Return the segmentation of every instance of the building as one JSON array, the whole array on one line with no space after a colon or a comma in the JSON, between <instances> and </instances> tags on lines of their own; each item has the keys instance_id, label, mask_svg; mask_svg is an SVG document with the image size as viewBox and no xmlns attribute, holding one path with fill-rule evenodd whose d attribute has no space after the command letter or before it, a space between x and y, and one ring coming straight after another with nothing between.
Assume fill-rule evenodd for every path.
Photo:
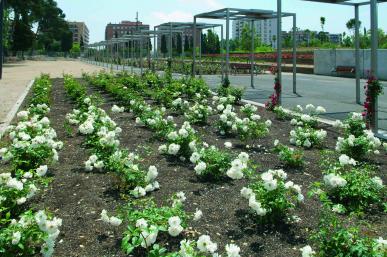
<instances>
[{"instance_id":1,"label":"building","mask_svg":"<svg viewBox=\"0 0 387 257\"><path fill-rule=\"evenodd\" d=\"M260 39L262 44L269 45L270 45L275 48L276 43L275 43L277 35L277 20L275 19L268 19L264 20L258 20L254 22L255 32L256 30L257 35ZM232 24L232 35L233 39L240 39L242 34L243 28L246 25L250 27L252 22L246 21L235 20Z\"/></svg>"},{"instance_id":2,"label":"building","mask_svg":"<svg viewBox=\"0 0 387 257\"><path fill-rule=\"evenodd\" d=\"M329 34L328 37L329 37L329 41L332 43L337 44L341 44L342 42L342 34Z\"/></svg>"},{"instance_id":3,"label":"building","mask_svg":"<svg viewBox=\"0 0 387 257\"><path fill-rule=\"evenodd\" d=\"M106 26L105 33L105 40L109 40L113 38L118 38L123 36L124 35L134 33L136 32L134 31L149 30L150 26L146 25L141 22L121 21L122 22L118 24L114 24L110 23Z\"/></svg>"},{"instance_id":4,"label":"building","mask_svg":"<svg viewBox=\"0 0 387 257\"><path fill-rule=\"evenodd\" d=\"M88 28L84 22L77 22L73 21L75 22L68 22L69 28L70 30L73 34L73 41L74 43L78 43L81 45L88 45L89 43L89 32Z\"/></svg>"}]
</instances>

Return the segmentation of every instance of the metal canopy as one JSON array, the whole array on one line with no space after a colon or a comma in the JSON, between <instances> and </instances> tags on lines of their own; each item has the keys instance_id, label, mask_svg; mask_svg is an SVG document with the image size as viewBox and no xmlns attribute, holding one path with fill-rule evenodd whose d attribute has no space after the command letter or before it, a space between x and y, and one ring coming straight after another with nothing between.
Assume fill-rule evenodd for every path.
<instances>
[{"instance_id":1,"label":"metal canopy","mask_svg":"<svg viewBox=\"0 0 387 257\"><path fill-rule=\"evenodd\" d=\"M194 23L192 22L167 22L154 27L160 30L164 30L166 29L169 31L172 26L172 29L180 30L193 29ZM201 30L214 28L215 27L219 27L224 25L220 24L202 23L197 23L196 26L196 28Z\"/></svg>"},{"instance_id":2,"label":"metal canopy","mask_svg":"<svg viewBox=\"0 0 387 257\"><path fill-rule=\"evenodd\" d=\"M305 1L321 3L334 4L335 4L351 6L356 6L369 5L370 3L369 1L359 0L302 0ZM379 0L376 2L381 3L387 2L387 0Z\"/></svg>"},{"instance_id":3,"label":"metal canopy","mask_svg":"<svg viewBox=\"0 0 387 257\"><path fill-rule=\"evenodd\" d=\"M252 9L226 8L222 9L221 9L214 11L208 12L195 15L196 18L219 19L225 19L229 16L229 20L239 20L243 19L252 20L257 20L272 19L277 18L277 13L273 11L270 10ZM287 17L292 16L295 14L293 13L282 13L281 17Z\"/></svg>"},{"instance_id":4,"label":"metal canopy","mask_svg":"<svg viewBox=\"0 0 387 257\"><path fill-rule=\"evenodd\" d=\"M282 30L281 24L284 17L293 17L293 93L297 94L296 81L296 41L295 37L296 29L296 14L292 13L282 12L280 7L276 12L271 10L253 9L227 8L221 9L209 12L198 14L194 16L194 24L200 24L196 22L198 18L207 19L219 19L226 20L226 62L225 73L226 79L228 79L230 58L229 55L230 20L243 20L251 22L251 26L253 29L254 21L258 20L277 19L277 70L278 68L277 76L279 83L282 84L281 75L281 64L282 50L281 46ZM254 87L254 73L253 69L254 65L254 56L253 52L254 40L252 40L251 59L251 87ZM195 76L195 59L196 55L195 42L196 32L194 29L193 68L192 76ZM252 38L254 39L253 30L252 30ZM281 100L281 94L279 97L279 103Z\"/></svg>"},{"instance_id":5,"label":"metal canopy","mask_svg":"<svg viewBox=\"0 0 387 257\"><path fill-rule=\"evenodd\" d=\"M361 105L360 98L360 38L359 29L360 25L359 20L359 6L370 5L371 31L371 66L370 75L371 75L377 78L378 76L378 57L377 53L378 49L378 3L386 3L387 0L372 0L368 1L358 0L302 0L304 1L320 3L331 4L337 4L350 6L354 7L355 11L355 50L356 70L355 68L356 76L356 102ZM378 98L377 96L373 105L374 114L372 117L371 126L375 134L382 137L379 133L378 114Z\"/></svg>"}]
</instances>

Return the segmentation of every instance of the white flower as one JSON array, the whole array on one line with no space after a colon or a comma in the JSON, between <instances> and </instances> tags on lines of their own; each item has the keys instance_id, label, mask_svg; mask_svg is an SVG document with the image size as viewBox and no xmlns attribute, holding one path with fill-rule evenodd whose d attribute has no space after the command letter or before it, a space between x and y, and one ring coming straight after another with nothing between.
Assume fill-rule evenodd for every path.
<instances>
[{"instance_id":1,"label":"white flower","mask_svg":"<svg viewBox=\"0 0 387 257\"><path fill-rule=\"evenodd\" d=\"M265 216L267 212L268 211L264 208L262 206L260 202L257 202L254 194L252 194L249 199L249 207L253 209L257 214L257 215L261 216Z\"/></svg>"},{"instance_id":2,"label":"white flower","mask_svg":"<svg viewBox=\"0 0 387 257\"><path fill-rule=\"evenodd\" d=\"M145 181L148 182L154 181L158 175L157 168L154 166L150 166L148 170L147 177L146 175Z\"/></svg>"},{"instance_id":3,"label":"white flower","mask_svg":"<svg viewBox=\"0 0 387 257\"><path fill-rule=\"evenodd\" d=\"M48 167L46 166L48 165L41 165L40 167L36 169L36 172L39 177L42 177L46 175Z\"/></svg>"},{"instance_id":4,"label":"white flower","mask_svg":"<svg viewBox=\"0 0 387 257\"><path fill-rule=\"evenodd\" d=\"M197 175L201 175L203 172L204 171L205 171L207 167L206 163L202 162L199 162L195 167L194 169Z\"/></svg>"},{"instance_id":5,"label":"white flower","mask_svg":"<svg viewBox=\"0 0 387 257\"><path fill-rule=\"evenodd\" d=\"M386 240L381 237L379 237L379 238L375 240L377 244L376 247L379 250L383 252L385 252L387 249L387 240Z\"/></svg>"},{"instance_id":6,"label":"white flower","mask_svg":"<svg viewBox=\"0 0 387 257\"><path fill-rule=\"evenodd\" d=\"M191 163L195 164L196 163L200 160L201 157L199 153L195 152L194 151L190 158Z\"/></svg>"},{"instance_id":7,"label":"white flower","mask_svg":"<svg viewBox=\"0 0 387 257\"><path fill-rule=\"evenodd\" d=\"M164 144L164 145L159 146L158 151L161 153L166 153L168 148L167 149L167 145Z\"/></svg>"},{"instance_id":8,"label":"white flower","mask_svg":"<svg viewBox=\"0 0 387 257\"><path fill-rule=\"evenodd\" d=\"M149 233L146 231L141 232L141 238L146 239L142 241L141 245L143 248L147 248L151 246L156 242L157 238L158 232L157 228L151 227L154 230L150 233Z\"/></svg>"},{"instance_id":9,"label":"white flower","mask_svg":"<svg viewBox=\"0 0 387 257\"><path fill-rule=\"evenodd\" d=\"M315 256L315 251L313 251L313 249L312 249L309 245L305 246L299 250L302 252L302 257L311 257Z\"/></svg>"},{"instance_id":10,"label":"white flower","mask_svg":"<svg viewBox=\"0 0 387 257\"><path fill-rule=\"evenodd\" d=\"M326 113L326 109L324 107L320 106L319 105L316 109L316 113L319 114L321 114Z\"/></svg>"},{"instance_id":11,"label":"white flower","mask_svg":"<svg viewBox=\"0 0 387 257\"><path fill-rule=\"evenodd\" d=\"M113 226L117 226L121 225L122 221L122 220L116 217L112 216L111 218L110 216L110 224Z\"/></svg>"},{"instance_id":12,"label":"white flower","mask_svg":"<svg viewBox=\"0 0 387 257\"><path fill-rule=\"evenodd\" d=\"M148 224L146 220L142 218L140 220L139 218L136 222L136 227L139 228L143 229L148 227Z\"/></svg>"},{"instance_id":13,"label":"white flower","mask_svg":"<svg viewBox=\"0 0 387 257\"><path fill-rule=\"evenodd\" d=\"M22 197L16 200L16 201L18 205L21 205L25 203L27 199L25 198L27 197Z\"/></svg>"},{"instance_id":14,"label":"white flower","mask_svg":"<svg viewBox=\"0 0 387 257\"><path fill-rule=\"evenodd\" d=\"M279 142L279 140L277 139L274 141L274 145L275 147L278 146Z\"/></svg>"},{"instance_id":15,"label":"white flower","mask_svg":"<svg viewBox=\"0 0 387 257\"><path fill-rule=\"evenodd\" d=\"M339 157L339 161L342 166L349 165L357 166L355 165L357 164L355 160L344 154Z\"/></svg>"},{"instance_id":16,"label":"white flower","mask_svg":"<svg viewBox=\"0 0 387 257\"><path fill-rule=\"evenodd\" d=\"M249 156L246 152L242 152L238 155L238 159L243 163L244 163L248 162L249 158Z\"/></svg>"},{"instance_id":17,"label":"white flower","mask_svg":"<svg viewBox=\"0 0 387 257\"><path fill-rule=\"evenodd\" d=\"M376 176L371 179L373 183L378 187L376 188L383 188L383 182L381 178Z\"/></svg>"},{"instance_id":18,"label":"white flower","mask_svg":"<svg viewBox=\"0 0 387 257\"><path fill-rule=\"evenodd\" d=\"M312 145L309 139L306 139L303 144L304 147L309 148L312 146Z\"/></svg>"},{"instance_id":19,"label":"white flower","mask_svg":"<svg viewBox=\"0 0 387 257\"><path fill-rule=\"evenodd\" d=\"M180 145L176 144L172 143L174 144L170 144L168 148L168 154L173 155L177 155L177 153L178 153L180 149Z\"/></svg>"},{"instance_id":20,"label":"white flower","mask_svg":"<svg viewBox=\"0 0 387 257\"><path fill-rule=\"evenodd\" d=\"M229 149L232 148L232 143L230 142L226 142L225 141L224 146Z\"/></svg>"},{"instance_id":21,"label":"white flower","mask_svg":"<svg viewBox=\"0 0 387 257\"><path fill-rule=\"evenodd\" d=\"M177 236L182 232L184 228L180 225L176 225L178 226L171 226L168 228L168 232L172 237L176 237Z\"/></svg>"},{"instance_id":22,"label":"white flower","mask_svg":"<svg viewBox=\"0 0 387 257\"><path fill-rule=\"evenodd\" d=\"M333 127L336 128L341 128L345 125L339 120L337 120L333 123Z\"/></svg>"},{"instance_id":23,"label":"white flower","mask_svg":"<svg viewBox=\"0 0 387 257\"><path fill-rule=\"evenodd\" d=\"M201 210L197 209L196 210L194 214L193 220L196 221L200 220L202 218L203 214Z\"/></svg>"},{"instance_id":24,"label":"white flower","mask_svg":"<svg viewBox=\"0 0 387 257\"><path fill-rule=\"evenodd\" d=\"M113 105L112 109L110 110L114 113L120 113L124 112L124 107L118 107L117 105Z\"/></svg>"},{"instance_id":25,"label":"white flower","mask_svg":"<svg viewBox=\"0 0 387 257\"><path fill-rule=\"evenodd\" d=\"M217 249L217 244L212 242L210 236L206 235L201 235L197 241L197 247L201 252L206 253L214 253Z\"/></svg>"},{"instance_id":26,"label":"white flower","mask_svg":"<svg viewBox=\"0 0 387 257\"><path fill-rule=\"evenodd\" d=\"M138 186L133 189L135 190L132 190L132 195L136 198L142 197L146 195L146 190L142 187Z\"/></svg>"},{"instance_id":27,"label":"white flower","mask_svg":"<svg viewBox=\"0 0 387 257\"><path fill-rule=\"evenodd\" d=\"M331 174L325 175L324 178L323 178L326 185L334 189L335 188L340 187L344 187L347 183L347 181L343 178L339 176L332 173Z\"/></svg>"},{"instance_id":28,"label":"white flower","mask_svg":"<svg viewBox=\"0 0 387 257\"><path fill-rule=\"evenodd\" d=\"M182 203L185 202L186 198L185 194L183 193L185 192L181 192L181 191L177 193L176 194L177 199L178 197L178 201Z\"/></svg>"},{"instance_id":29,"label":"white flower","mask_svg":"<svg viewBox=\"0 0 387 257\"><path fill-rule=\"evenodd\" d=\"M104 222L109 224L113 226L117 226L121 225L122 221L122 220L118 218L113 216L111 217L109 217L106 210L104 208L101 213L101 220Z\"/></svg>"},{"instance_id":30,"label":"white flower","mask_svg":"<svg viewBox=\"0 0 387 257\"><path fill-rule=\"evenodd\" d=\"M241 193L242 197L243 197L248 200L249 198L250 200L250 198L253 193L252 189L244 187L241 189Z\"/></svg>"},{"instance_id":31,"label":"white flower","mask_svg":"<svg viewBox=\"0 0 387 257\"><path fill-rule=\"evenodd\" d=\"M267 127L271 127L272 123L271 120L267 120L265 123L265 124Z\"/></svg>"},{"instance_id":32,"label":"white flower","mask_svg":"<svg viewBox=\"0 0 387 257\"><path fill-rule=\"evenodd\" d=\"M19 244L21 237L21 233L18 231L14 232L13 231L12 238L12 245L16 245Z\"/></svg>"},{"instance_id":33,"label":"white flower","mask_svg":"<svg viewBox=\"0 0 387 257\"><path fill-rule=\"evenodd\" d=\"M229 169L226 174L227 174L227 176L235 180L240 179L242 179L244 175L242 171L242 169L234 167L233 167ZM239 160L238 158L237 160Z\"/></svg>"},{"instance_id":34,"label":"white flower","mask_svg":"<svg viewBox=\"0 0 387 257\"><path fill-rule=\"evenodd\" d=\"M227 257L240 257L240 249L237 245L233 244L227 244L225 248L227 253Z\"/></svg>"},{"instance_id":35,"label":"white flower","mask_svg":"<svg viewBox=\"0 0 387 257\"><path fill-rule=\"evenodd\" d=\"M306 110L309 112L313 112L315 110L315 106L313 104L310 104L306 105Z\"/></svg>"},{"instance_id":36,"label":"white flower","mask_svg":"<svg viewBox=\"0 0 387 257\"><path fill-rule=\"evenodd\" d=\"M272 191L276 189L278 185L277 184L277 180L275 179L271 180L264 181L264 188L268 191Z\"/></svg>"}]
</instances>

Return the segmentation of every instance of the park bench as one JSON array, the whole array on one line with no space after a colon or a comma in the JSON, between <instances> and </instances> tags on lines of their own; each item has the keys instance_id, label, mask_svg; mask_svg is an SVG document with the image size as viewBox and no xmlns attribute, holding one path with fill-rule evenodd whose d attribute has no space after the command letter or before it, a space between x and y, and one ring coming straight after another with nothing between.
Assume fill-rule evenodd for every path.
<instances>
[{"instance_id":1,"label":"park bench","mask_svg":"<svg viewBox=\"0 0 387 257\"><path fill-rule=\"evenodd\" d=\"M351 75L355 74L356 70L356 67L352 66L336 66L332 71L332 72L338 74L336 75L343 74Z\"/></svg>"},{"instance_id":2,"label":"park bench","mask_svg":"<svg viewBox=\"0 0 387 257\"><path fill-rule=\"evenodd\" d=\"M237 74L241 71L243 71L243 73L250 72L251 68L251 64L247 63L231 63L230 66L231 71L233 74ZM259 74L260 70L258 65L254 64L253 67L253 72L257 75Z\"/></svg>"}]
</instances>

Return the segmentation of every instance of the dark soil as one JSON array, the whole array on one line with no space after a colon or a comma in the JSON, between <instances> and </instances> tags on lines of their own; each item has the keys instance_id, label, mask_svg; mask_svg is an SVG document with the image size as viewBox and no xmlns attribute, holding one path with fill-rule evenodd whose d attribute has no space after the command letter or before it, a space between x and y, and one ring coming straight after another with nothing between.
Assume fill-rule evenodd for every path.
<instances>
[{"instance_id":1,"label":"dark soil","mask_svg":"<svg viewBox=\"0 0 387 257\"><path fill-rule=\"evenodd\" d=\"M161 189L151 194L159 204L168 204L167 200L176 192L183 191L187 197L185 204L186 211L193 212L198 208L203 211L203 217L200 221L191 223L190 233L184 236L196 238L202 234L209 234L212 240L218 243L218 247L222 252L225 245L232 242L240 246L242 256L300 256L299 248L308 244L309 232L317 227L322 204L316 199L305 198L305 202L294 213L302 219L300 223L293 225L259 226L250 215L248 202L240 196L241 187L249 185L247 180L233 181L227 180L216 183L199 181L190 164L172 161L159 154L158 149L161 143L152 137L152 132L135 124L133 115L129 113L113 114L109 110L115 102L109 95L101 92L105 102L102 106L123 130L120 137L121 147L127 148L131 151L139 153L145 166L156 165L159 172L158 179ZM121 197L114 174L99 172L85 172L83 163L89 158L88 150L83 147L83 138L74 131L70 133L64 127L65 116L75 105L66 97L63 86L63 80L54 80L52 108L49 118L59 137L64 143L64 148L60 153L60 162L49 171L54 180L37 201L40 208L47 208L64 221L54 256L62 257L79 256L91 257L102 256L127 256L119 250L124 227L110 228L99 220L101 211L105 209L112 214L126 202ZM208 126L196 127L204 141L224 149L224 142L229 141L233 143L233 155L242 151L248 152L250 156L259 166L258 173L275 168L283 168L276 155L271 152L274 140L279 139L281 143L288 144L289 133L292 128L288 122L277 121L271 113L259 108L259 113L263 119L270 119L274 122L268 136L253 141L247 150L239 139L219 137L214 127L215 116L211 117ZM318 164L321 156L319 148L305 151L306 166L301 169L285 169L290 180L301 185L305 196L312 183L321 180L322 176ZM367 233L373 236L387 236L387 224L385 215L377 213L363 219L370 224ZM338 135L331 127L322 125L328 132L327 148L333 149ZM386 170L387 162L385 153L370 160L380 165L380 171ZM168 240L171 247L176 248L179 240ZM176 117L176 123L181 124L184 117ZM386 174L381 171L379 175L385 182ZM167 238L160 236L161 243L166 243ZM90 86L90 93L97 91Z\"/></svg>"}]
</instances>

